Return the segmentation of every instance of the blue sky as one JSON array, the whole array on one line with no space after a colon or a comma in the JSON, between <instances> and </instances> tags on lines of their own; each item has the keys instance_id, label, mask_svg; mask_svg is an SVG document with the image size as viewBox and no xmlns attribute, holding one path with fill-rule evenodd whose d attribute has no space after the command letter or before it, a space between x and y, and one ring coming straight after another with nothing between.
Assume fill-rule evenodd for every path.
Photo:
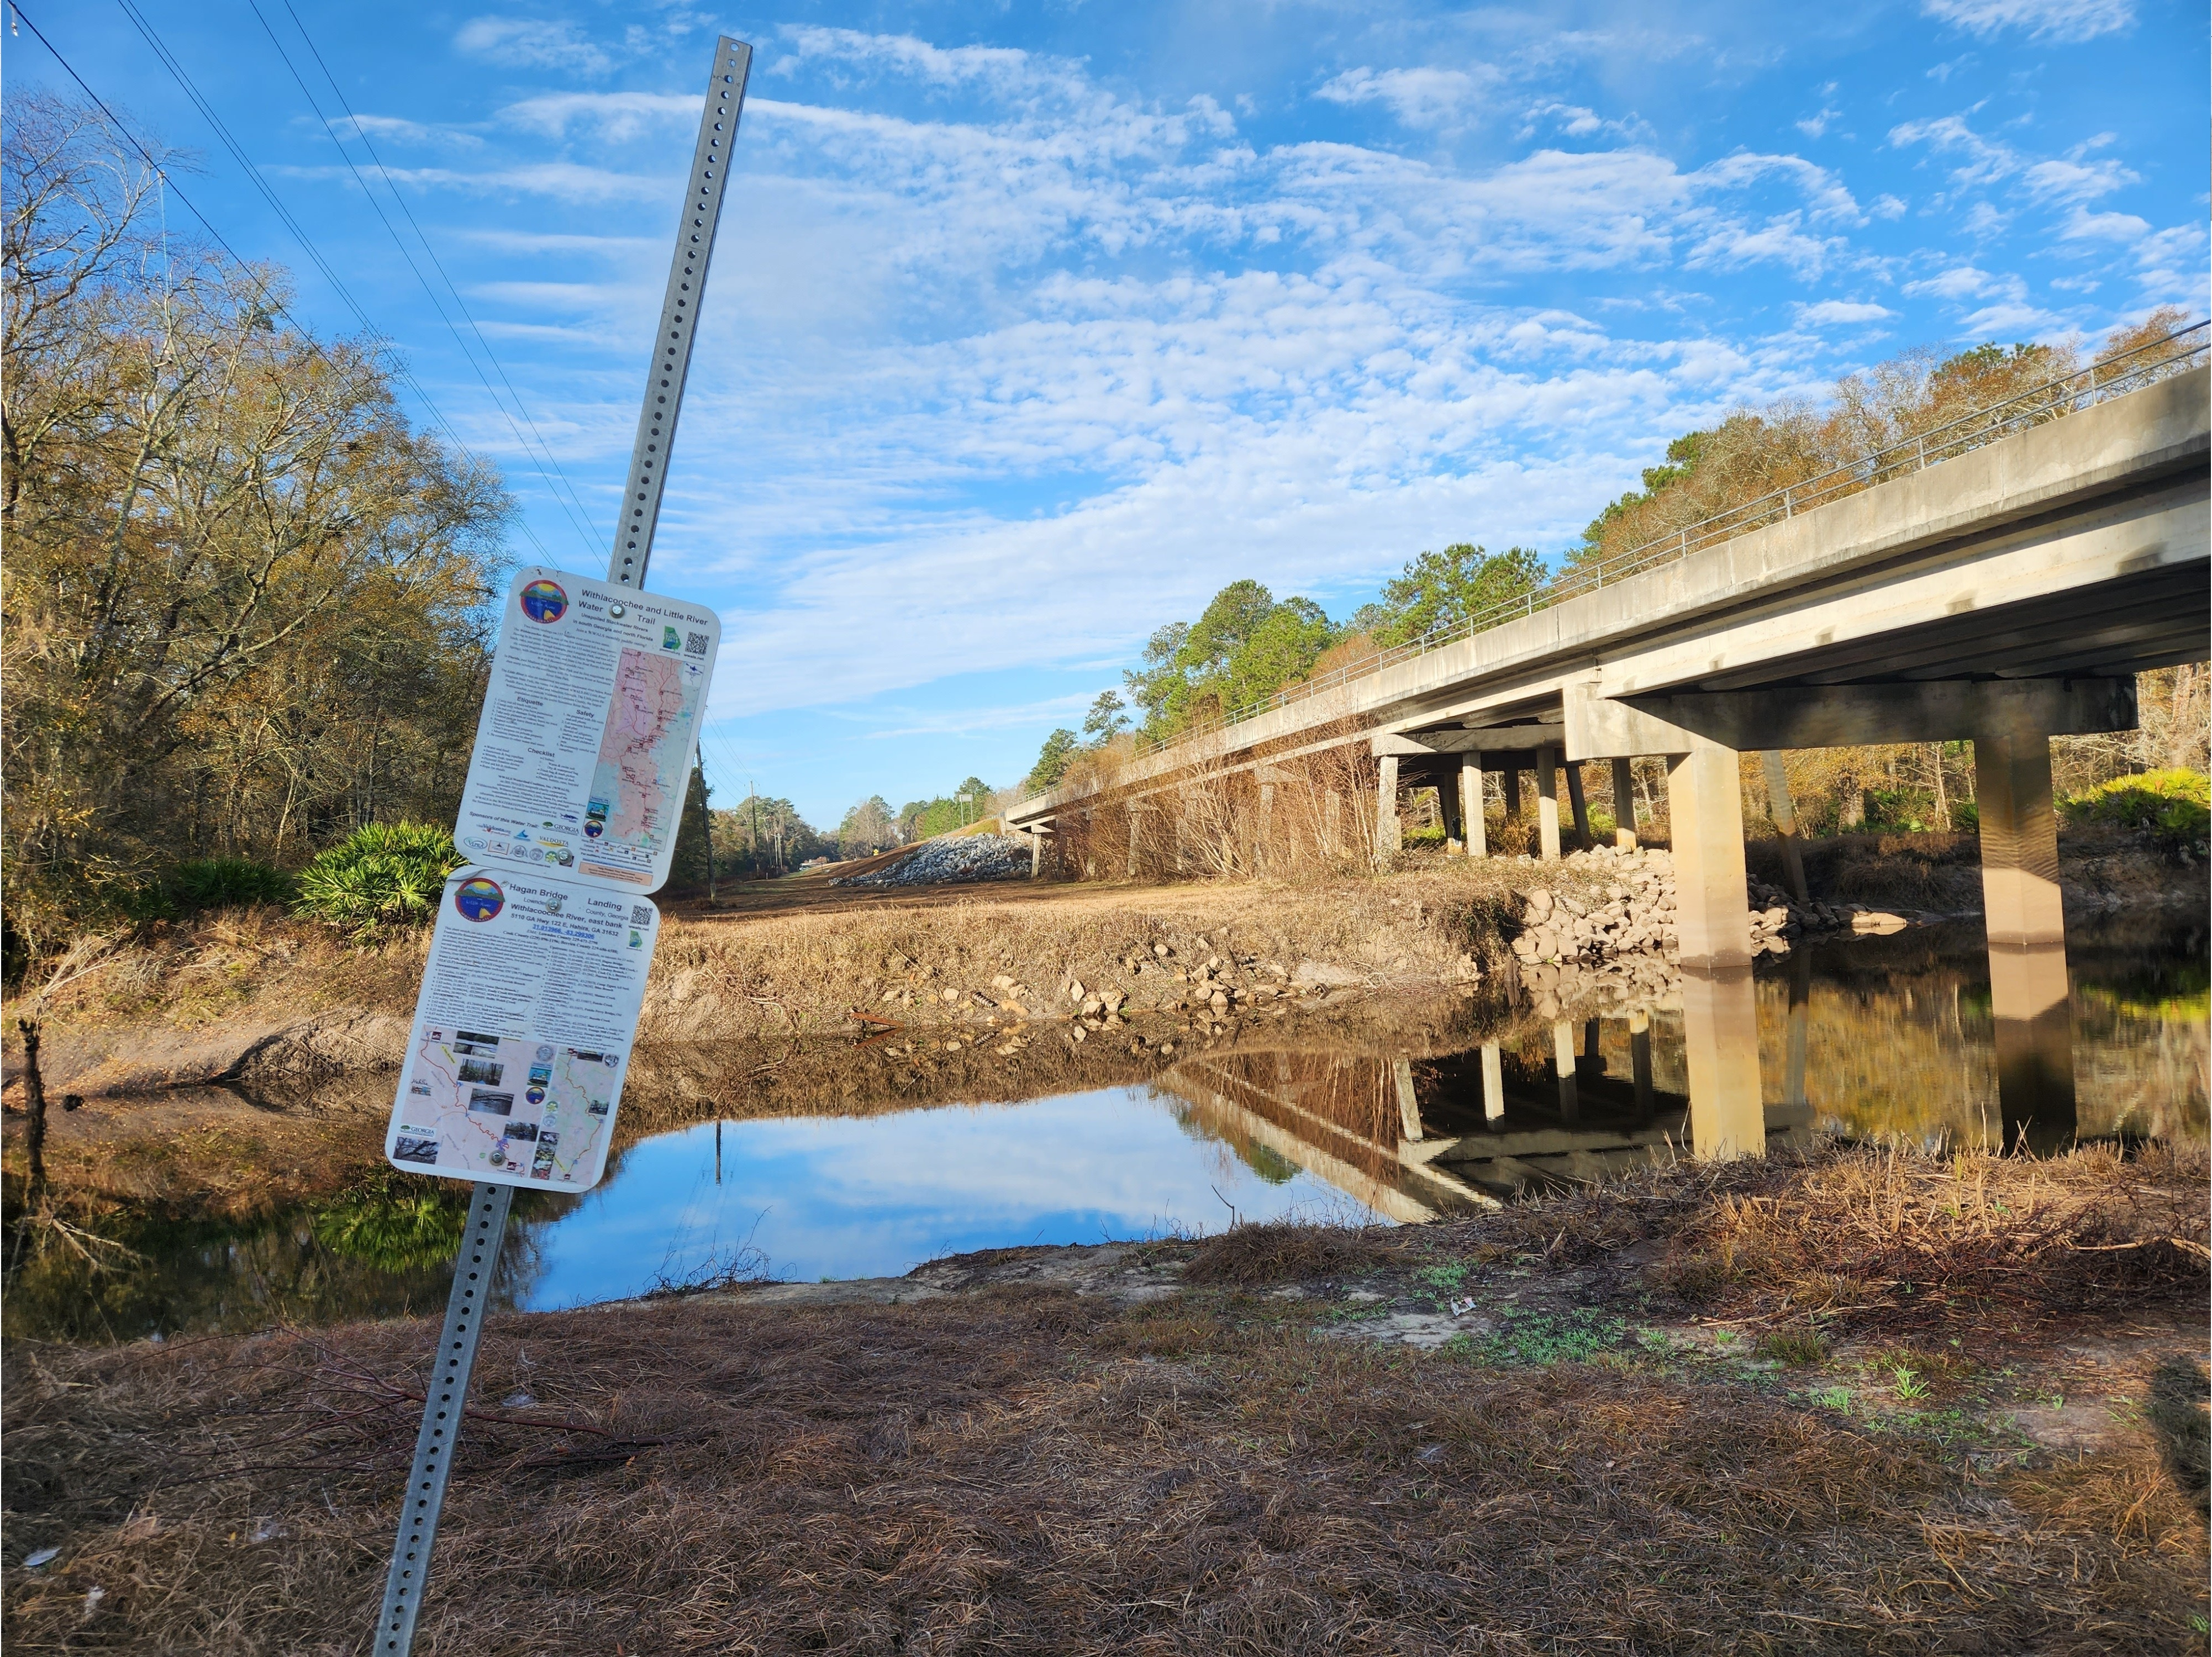
<instances>
[{"instance_id":1,"label":"blue sky","mask_svg":"<svg viewBox=\"0 0 2212 1657\"><path fill-rule=\"evenodd\" d=\"M134 1L454 430L503 469L523 508L519 557L603 569L713 36L732 33L758 49L651 580L720 610L726 630L704 752L719 794L757 782L827 825L869 792L899 804L977 775L1004 785L1133 661L1148 633L1244 575L1346 614L1419 550L1457 539L1559 549L1675 436L1740 403L1806 391L1910 345L2098 334L2160 303L2207 306L2207 27L2203 7L2147 0L1915 0L1855 8L1595 3L1455 9L1417 4L800 5L756 11L576 3L473 11L261 0ZM101 94L202 161L184 186L240 252L295 267L301 316L328 332L357 326L113 0L34 1L27 14ZM536 424L526 444L472 370L340 154L338 139L404 232L363 142L373 144ZM63 78L27 31L5 39L10 85ZM331 118L340 106L307 50L318 48L361 125L318 119L270 33ZM576 498L566 510L531 454L539 435Z\"/></svg>"}]
</instances>

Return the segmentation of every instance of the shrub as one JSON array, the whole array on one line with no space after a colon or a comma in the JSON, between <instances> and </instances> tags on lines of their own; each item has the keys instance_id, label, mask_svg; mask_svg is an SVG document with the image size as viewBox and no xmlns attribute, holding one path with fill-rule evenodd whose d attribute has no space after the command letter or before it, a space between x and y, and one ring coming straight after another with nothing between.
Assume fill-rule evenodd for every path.
<instances>
[{"instance_id":1,"label":"shrub","mask_svg":"<svg viewBox=\"0 0 2212 1657\"><path fill-rule=\"evenodd\" d=\"M297 890L293 877L266 865L243 859L209 859L187 860L162 873L138 891L131 905L134 913L145 919L179 919L202 910L289 903Z\"/></svg>"},{"instance_id":2,"label":"shrub","mask_svg":"<svg viewBox=\"0 0 2212 1657\"><path fill-rule=\"evenodd\" d=\"M300 875L295 911L362 936L384 927L415 925L433 918L447 875L463 862L448 831L433 825L404 822L394 824L368 824L356 830L345 841L318 856Z\"/></svg>"},{"instance_id":3,"label":"shrub","mask_svg":"<svg viewBox=\"0 0 2212 1657\"><path fill-rule=\"evenodd\" d=\"M2107 824L2146 830L2162 844L2175 848L2200 846L2212 829L2212 780L2203 773L2175 769L2115 778L2063 800L2060 809L2069 822Z\"/></svg>"}]
</instances>

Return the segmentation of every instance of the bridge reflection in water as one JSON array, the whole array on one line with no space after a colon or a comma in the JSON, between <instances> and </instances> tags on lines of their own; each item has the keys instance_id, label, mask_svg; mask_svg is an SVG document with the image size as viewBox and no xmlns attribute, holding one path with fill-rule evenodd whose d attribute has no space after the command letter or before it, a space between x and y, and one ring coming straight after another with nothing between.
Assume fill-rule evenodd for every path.
<instances>
[{"instance_id":1,"label":"bridge reflection in water","mask_svg":"<svg viewBox=\"0 0 2212 1657\"><path fill-rule=\"evenodd\" d=\"M2177 952L2166 939L2150 954L2183 962L2181 992L2086 983L2069 993L2062 963L2031 986L2044 1010L2033 1018L2019 1016L2020 986L1941 941L1797 950L1778 974L1684 973L1672 992L1649 1005L1558 1010L1547 1002L1504 1023L1472 1027L1463 1041L1405 1050L1289 1049L1193 1056L1152 1083L1201 1128L1240 1149L1291 1162L1392 1218L1413 1221L1680 1157L1727 1157L1808 1140L1816 1131L2049 1153L2081 1138L2205 1139L2208 1042L2200 1006L2203 934L2193 930ZM2076 1117L2075 1068L2086 1089Z\"/></svg>"}]
</instances>

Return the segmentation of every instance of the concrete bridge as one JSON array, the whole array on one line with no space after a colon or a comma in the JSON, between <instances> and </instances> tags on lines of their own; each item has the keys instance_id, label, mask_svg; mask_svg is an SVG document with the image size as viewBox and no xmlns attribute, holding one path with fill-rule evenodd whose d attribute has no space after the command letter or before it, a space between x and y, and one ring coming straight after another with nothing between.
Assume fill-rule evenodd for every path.
<instances>
[{"instance_id":1,"label":"concrete bridge","mask_svg":"<svg viewBox=\"0 0 2212 1657\"><path fill-rule=\"evenodd\" d=\"M2008 1134L2050 1145L2071 1137L2075 1105L2049 737L2134 727L2135 673L2212 655L2211 380L2198 331L2194 367L1852 494L1757 529L1165 748L1128 766L1110 784L1056 789L1005 813L1008 827L1048 836L1065 817L1108 804L1165 805L1194 780L1250 773L1257 813L1270 810L1273 766L1352 744L1376 760L1373 843L1395 847L1400 792L1410 784L1438 784L1449 831L1481 856L1486 772L1501 772L1508 812L1518 811L1522 773L1536 773L1540 854L1560 854L1554 775L1563 763L1577 816L1583 762L1613 762L1619 799L1632 758L1663 758L1676 873L1692 1101L1709 1122L1756 1122L1758 1096L1739 751L1972 739L2001 1083Z\"/></svg>"}]
</instances>

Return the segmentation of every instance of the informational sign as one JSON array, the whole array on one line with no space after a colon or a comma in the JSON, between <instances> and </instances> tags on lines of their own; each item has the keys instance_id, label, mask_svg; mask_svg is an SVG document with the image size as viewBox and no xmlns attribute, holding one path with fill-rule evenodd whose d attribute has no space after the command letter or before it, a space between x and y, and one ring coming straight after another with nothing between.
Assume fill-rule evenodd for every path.
<instances>
[{"instance_id":1,"label":"informational sign","mask_svg":"<svg viewBox=\"0 0 2212 1657\"><path fill-rule=\"evenodd\" d=\"M572 573L530 567L517 573L509 593L455 834L463 855L495 867L542 869L575 881L651 893L666 883L688 791L689 774L720 639L719 617L704 607Z\"/></svg>"},{"instance_id":2,"label":"informational sign","mask_svg":"<svg viewBox=\"0 0 2212 1657\"><path fill-rule=\"evenodd\" d=\"M400 1170L578 1193L601 1178L660 918L649 899L568 878L566 870L535 873L478 865L455 872L444 889L387 1136L386 1156Z\"/></svg>"}]
</instances>

